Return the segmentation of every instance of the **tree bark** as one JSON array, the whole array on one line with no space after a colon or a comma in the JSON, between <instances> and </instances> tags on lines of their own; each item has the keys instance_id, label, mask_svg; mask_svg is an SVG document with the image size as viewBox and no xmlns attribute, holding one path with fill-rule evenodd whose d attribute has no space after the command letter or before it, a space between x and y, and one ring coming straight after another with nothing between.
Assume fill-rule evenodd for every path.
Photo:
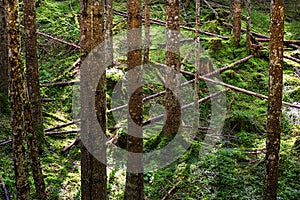
<instances>
[{"instance_id":1,"label":"tree bark","mask_svg":"<svg viewBox=\"0 0 300 200\"><path fill-rule=\"evenodd\" d=\"M174 73L169 73L166 79L166 89L165 102L164 104L166 112L166 118L165 123L163 127L163 132L164 136L167 141L172 139L177 133L180 126L181 115L179 90L180 86L180 25L180 11L179 0L166 0L167 7L166 12L166 63L167 67L170 67L170 72L176 72Z\"/></svg>"},{"instance_id":2,"label":"tree bark","mask_svg":"<svg viewBox=\"0 0 300 200\"><path fill-rule=\"evenodd\" d=\"M80 42L82 54L81 60L84 60L88 53L90 53L93 49L104 41L105 34L104 33L104 0L80 0ZM98 160L88 151L86 147L82 143L81 148L81 200L107 199L107 191L106 186L107 180L106 169L106 165ZM95 101L96 112L99 124L104 132L106 129L106 119L105 115L106 105L106 91L105 86L106 78L105 74L99 79L95 98L84 96L83 92L81 92L81 115L85 112L95 112L93 111L87 110L85 104L91 104ZM85 132L85 135L89 135L85 139L93 141L96 139L91 135L87 134L94 130L95 124L89 124L89 121L85 119L81 119L81 133ZM101 137L101 138L93 148L93 152L95 152L105 160L106 158L105 139ZM88 69L80 72L81 80L91 77L91 73ZM85 84L81 84L81 91L85 91L90 89ZM101 56L100 60L105 59ZM95 65L95 62L90 64ZM100 51L100 56L102 55ZM98 60L94 62L100 61Z\"/></svg>"},{"instance_id":3,"label":"tree bark","mask_svg":"<svg viewBox=\"0 0 300 200\"><path fill-rule=\"evenodd\" d=\"M142 73L139 68L142 64L142 25L141 0L127 0L128 19L127 22L127 35L128 51L127 55L128 81L128 97L129 101L128 106L129 113L127 119L128 119L127 148L128 154L126 178L125 191L124 200L140 200L144 199L144 194L143 159L142 155L143 151L142 114L143 107L142 102L142 96L141 79ZM138 68L137 70L133 70L134 68Z\"/></svg>"},{"instance_id":4,"label":"tree bark","mask_svg":"<svg viewBox=\"0 0 300 200\"><path fill-rule=\"evenodd\" d=\"M28 177L28 170L26 164L26 154L24 142L26 133L24 125L24 105L25 95L24 68L21 61L20 44L20 30L18 18L18 14L19 4L18 0L7 0L7 8L8 30L8 44L10 53L9 56L9 88L10 92L11 112L11 123L13 138L13 147L14 163L15 177L16 183L17 199L24 200L30 200L30 187Z\"/></svg>"},{"instance_id":5,"label":"tree bark","mask_svg":"<svg viewBox=\"0 0 300 200\"><path fill-rule=\"evenodd\" d=\"M233 27L234 43L236 47L238 47L240 42L241 28L241 21L242 17L241 13L242 9L242 1L240 0L232 0L232 11L233 23Z\"/></svg>"},{"instance_id":6,"label":"tree bark","mask_svg":"<svg viewBox=\"0 0 300 200\"><path fill-rule=\"evenodd\" d=\"M7 29L6 10L5 11L6 0L0 0L0 45L0 91L4 92L7 96L8 92L8 46Z\"/></svg>"},{"instance_id":7,"label":"tree bark","mask_svg":"<svg viewBox=\"0 0 300 200\"><path fill-rule=\"evenodd\" d=\"M284 28L284 0L272 0L271 5L270 39L269 76L269 85L268 112L267 127L266 150L265 182L264 184L263 199L266 200L272 200L277 198L278 176L279 159L280 141L281 128L282 100L283 64L283 50Z\"/></svg>"},{"instance_id":8,"label":"tree bark","mask_svg":"<svg viewBox=\"0 0 300 200\"><path fill-rule=\"evenodd\" d=\"M250 28L251 24L251 6L250 8L251 4L251 0L246 0L246 11L247 19L246 32L247 48L249 55L251 52L252 47L251 38L251 26Z\"/></svg>"}]
</instances>

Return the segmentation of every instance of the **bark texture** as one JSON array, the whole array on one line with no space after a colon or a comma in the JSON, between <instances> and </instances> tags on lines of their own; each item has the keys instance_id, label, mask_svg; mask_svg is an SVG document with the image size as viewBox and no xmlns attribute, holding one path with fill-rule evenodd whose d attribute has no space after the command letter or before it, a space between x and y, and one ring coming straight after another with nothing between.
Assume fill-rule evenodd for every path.
<instances>
[{"instance_id":1,"label":"bark texture","mask_svg":"<svg viewBox=\"0 0 300 200\"><path fill-rule=\"evenodd\" d=\"M29 98L31 105L32 121L32 125L34 132L36 138L37 138L39 150L42 151L45 144L44 129L43 125L42 110L41 98L40 94L39 71L38 67L37 46L36 20L35 5L34 0L24 0L24 16L25 38L26 60L26 76Z\"/></svg>"},{"instance_id":2,"label":"bark texture","mask_svg":"<svg viewBox=\"0 0 300 200\"><path fill-rule=\"evenodd\" d=\"M128 100L129 98L128 111L129 109L128 118L127 152L133 152L139 154L128 154L126 178L125 191L124 200L140 200L144 199L144 188L143 165L143 159L142 155L143 151L142 124L142 88L140 87L142 74L141 70L133 70L142 65L142 31L141 29L142 23L141 0L127 0L127 9L128 13L127 28L127 40L128 46L127 61L128 75Z\"/></svg>"},{"instance_id":3,"label":"bark texture","mask_svg":"<svg viewBox=\"0 0 300 200\"><path fill-rule=\"evenodd\" d=\"M80 42L82 54L83 55L81 59L84 60L88 53L90 53L95 47L103 42L105 37L104 28L104 0L80 0ZM102 163L98 160L88 151L84 145L81 145L81 200L107 199L107 191L106 186L107 180L106 169L106 165ZM96 110L98 121L103 131L106 130L106 126L105 109L106 111L105 84L106 78L105 73L99 80L96 93L94 99L88 96L84 96L81 92L81 112L92 112L94 111L87 110L85 105L89 104L91 105L95 101ZM104 138L101 138L94 147L92 151L98 155L103 157L103 161L106 155L105 142ZM91 132L100 130L94 130L96 124L92 124L86 119L81 119L81 132L91 133ZM90 74L94 72L86 70L81 72L81 80L94 77ZM85 85L81 85L81 91L90 90ZM92 135L88 135L86 140L95 140ZM105 59L104 57L97 57L96 62L100 59ZM89 63L96 67L95 63ZM100 56L104 55L100 53Z\"/></svg>"},{"instance_id":4,"label":"bark texture","mask_svg":"<svg viewBox=\"0 0 300 200\"><path fill-rule=\"evenodd\" d=\"M233 26L233 30L234 40L235 46L239 46L241 33L241 26L242 12L241 14L242 8L242 0L232 0L232 8Z\"/></svg>"},{"instance_id":5,"label":"bark texture","mask_svg":"<svg viewBox=\"0 0 300 200\"><path fill-rule=\"evenodd\" d=\"M284 0L273 0L271 3L271 15L270 30L271 34L270 37L269 78L269 88L268 111L267 128L266 151L265 181L264 185L263 198L265 200L275 200L277 195L278 177L279 156L280 144L281 125L282 103L282 93L283 71L283 50L284 28Z\"/></svg>"},{"instance_id":6,"label":"bark texture","mask_svg":"<svg viewBox=\"0 0 300 200\"><path fill-rule=\"evenodd\" d=\"M7 29L6 10L5 11L6 0L0 0L0 45L0 91L5 92L3 93L8 94L8 46Z\"/></svg>"},{"instance_id":7,"label":"bark texture","mask_svg":"<svg viewBox=\"0 0 300 200\"><path fill-rule=\"evenodd\" d=\"M18 0L7 0L7 12L8 24L9 68L9 88L10 92L11 112L11 122L13 137L13 147L14 163L15 177L16 183L17 199L24 200L29 200L30 189L28 177L28 172L26 164L26 154L24 144L26 131L24 125L24 102L26 97L25 91L24 68L21 62L20 45L20 34L18 18Z\"/></svg>"},{"instance_id":8,"label":"bark texture","mask_svg":"<svg viewBox=\"0 0 300 200\"><path fill-rule=\"evenodd\" d=\"M251 40L251 31L250 33L251 29L250 31L251 27L250 28L251 24L251 15L250 17L251 8L250 6L251 0L246 0L246 13L247 17L246 28L246 33L247 47L248 53L251 53L251 49L252 45Z\"/></svg>"},{"instance_id":9,"label":"bark texture","mask_svg":"<svg viewBox=\"0 0 300 200\"><path fill-rule=\"evenodd\" d=\"M171 140L177 133L180 125L181 110L179 101L180 97L179 93L180 83L180 48L180 7L179 0L166 0L167 7L166 12L166 27L167 25L166 34L166 63L169 68L170 66L170 71L174 72L176 73L169 73L166 79L166 94L165 98L166 120L163 129L164 135L167 140Z\"/></svg>"}]
</instances>

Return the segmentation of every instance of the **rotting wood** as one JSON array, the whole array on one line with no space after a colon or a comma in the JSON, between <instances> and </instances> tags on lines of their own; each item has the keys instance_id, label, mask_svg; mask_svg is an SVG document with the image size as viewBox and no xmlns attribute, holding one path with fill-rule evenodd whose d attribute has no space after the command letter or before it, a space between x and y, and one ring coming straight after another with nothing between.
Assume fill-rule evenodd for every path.
<instances>
[{"instance_id":1,"label":"rotting wood","mask_svg":"<svg viewBox=\"0 0 300 200\"><path fill-rule=\"evenodd\" d=\"M284 44L293 44L300 45L300 40L284 40ZM270 42L270 39L268 38L255 38L256 41L261 42Z\"/></svg>"}]
</instances>

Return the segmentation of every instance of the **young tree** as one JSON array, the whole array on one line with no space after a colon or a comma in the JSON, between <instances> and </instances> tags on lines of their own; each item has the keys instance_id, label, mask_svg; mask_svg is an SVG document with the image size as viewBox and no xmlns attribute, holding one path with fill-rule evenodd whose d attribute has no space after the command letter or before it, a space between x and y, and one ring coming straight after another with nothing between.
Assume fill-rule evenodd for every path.
<instances>
[{"instance_id":1,"label":"young tree","mask_svg":"<svg viewBox=\"0 0 300 200\"><path fill-rule=\"evenodd\" d=\"M282 92L283 72L283 50L284 28L284 0L271 0L271 7L270 38L269 77L269 88L268 111L267 128L266 151L265 181L264 185L263 198L265 200L272 200L276 199L277 194L278 178L279 156L280 145L281 123Z\"/></svg>"},{"instance_id":2,"label":"young tree","mask_svg":"<svg viewBox=\"0 0 300 200\"><path fill-rule=\"evenodd\" d=\"M242 17L241 13L242 9L242 0L232 0L232 8L233 26L233 30L234 40L235 46L239 46L240 41L241 29L241 21Z\"/></svg>"},{"instance_id":3,"label":"young tree","mask_svg":"<svg viewBox=\"0 0 300 200\"><path fill-rule=\"evenodd\" d=\"M25 88L24 72L24 68L21 62L20 43L20 34L18 18L18 11L19 7L18 4L18 0L7 0L7 11L8 29L8 33L9 59L9 83L11 110L11 124L13 136L13 145L14 165L16 184L17 195L17 199L28 200L30 199L30 189L28 177L28 172L26 162L26 155L24 143L26 133L24 125L24 102L26 97Z\"/></svg>"},{"instance_id":4,"label":"young tree","mask_svg":"<svg viewBox=\"0 0 300 200\"><path fill-rule=\"evenodd\" d=\"M172 73L176 77L171 77L168 75L166 82L168 86L174 86L174 84L178 90L179 91L180 86L180 82L178 77L180 68L180 7L179 0L166 0L167 7L166 12L166 62L167 66L171 68L178 73ZM181 108L179 102L180 97L179 96L179 92L171 91L169 88L166 88L165 104L166 114L166 119L165 124L163 128L164 136L168 140L170 140L176 135L180 125Z\"/></svg>"},{"instance_id":5,"label":"young tree","mask_svg":"<svg viewBox=\"0 0 300 200\"><path fill-rule=\"evenodd\" d=\"M104 0L80 0L80 40L81 50L83 55L81 59L83 60L93 49L104 41L105 34L104 31ZM107 180L106 169L106 165L98 160L88 151L86 147L82 144L81 149L81 199L86 200L103 199L107 199L107 191L106 186ZM106 131L106 91L105 86L106 78L105 73L99 80L95 99L88 96L84 96L81 92L81 112L90 112L90 110L86 110L84 104L93 103L90 101L95 101L97 118L102 130ZM81 132L89 133L91 128L89 122L85 119L81 119ZM100 144L94 146L95 152L99 153L105 158L106 154L104 149L100 147L106 146L101 139ZM90 77L93 75L82 71L80 75L82 80ZM86 85L81 85L81 91L91 89L84 86ZM101 61L102 58L98 58L97 62ZM92 140L95 138L90 138L88 139Z\"/></svg>"},{"instance_id":6,"label":"young tree","mask_svg":"<svg viewBox=\"0 0 300 200\"><path fill-rule=\"evenodd\" d=\"M0 0L0 45L0 91L5 92L3 93L8 94L8 53L7 27L6 12L5 10L6 0Z\"/></svg>"},{"instance_id":7,"label":"young tree","mask_svg":"<svg viewBox=\"0 0 300 200\"><path fill-rule=\"evenodd\" d=\"M141 28L142 24L141 0L127 0L128 19L127 22L127 36L128 48L129 50L127 54L127 67L129 72L128 75L128 92L130 101L129 102L128 126L127 143L128 158L127 163L126 182L124 199L129 200L140 200L144 199L144 188L143 165L143 159L142 155L143 151L142 124L143 117L142 119L142 88L140 87L142 74L141 70L133 70L133 69L142 65L142 32ZM132 154L133 152L138 154Z\"/></svg>"}]
</instances>

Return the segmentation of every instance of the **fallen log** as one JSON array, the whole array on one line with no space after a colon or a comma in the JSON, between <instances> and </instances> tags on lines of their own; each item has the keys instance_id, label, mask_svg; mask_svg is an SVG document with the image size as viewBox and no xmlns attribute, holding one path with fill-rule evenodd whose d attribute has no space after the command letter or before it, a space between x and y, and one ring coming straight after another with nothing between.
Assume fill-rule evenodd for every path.
<instances>
[{"instance_id":1,"label":"fallen log","mask_svg":"<svg viewBox=\"0 0 300 200\"><path fill-rule=\"evenodd\" d=\"M258 97L262 99L268 99L268 96L257 93L241 88L228 84L224 83L225 82L216 81L212 79L208 78L204 76L200 76L199 74L199 79L206 81L207 81L214 84L219 85L235 90L246 94L252 96ZM292 107L300 109L300 105L295 105L291 103L283 101L282 100L282 104L286 106ZM183 73L191 76L195 76L194 75L193 73L181 70Z\"/></svg>"},{"instance_id":2,"label":"fallen log","mask_svg":"<svg viewBox=\"0 0 300 200\"><path fill-rule=\"evenodd\" d=\"M216 17L217 18L218 18L218 14L214 8L205 0L203 0L204 2L213 13Z\"/></svg>"},{"instance_id":3,"label":"fallen log","mask_svg":"<svg viewBox=\"0 0 300 200\"><path fill-rule=\"evenodd\" d=\"M9 140L2 141L0 142L0 146L3 146L7 144L12 143L12 139L7 139Z\"/></svg>"}]
</instances>

